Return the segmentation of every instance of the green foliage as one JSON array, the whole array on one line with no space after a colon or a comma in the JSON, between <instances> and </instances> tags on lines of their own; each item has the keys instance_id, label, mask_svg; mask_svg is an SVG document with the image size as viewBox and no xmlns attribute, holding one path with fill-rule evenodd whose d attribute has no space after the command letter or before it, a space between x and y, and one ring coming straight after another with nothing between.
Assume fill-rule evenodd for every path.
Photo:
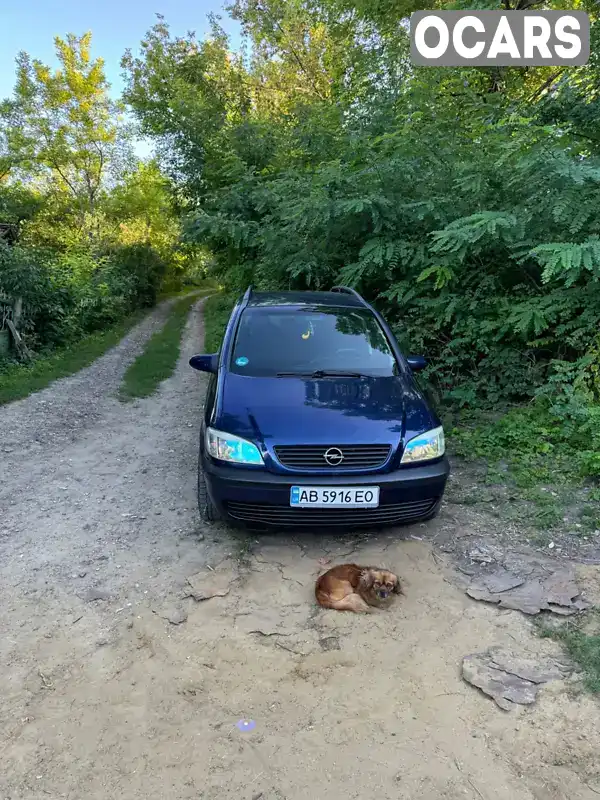
<instances>
[{"instance_id":1,"label":"green foliage","mask_svg":"<svg viewBox=\"0 0 600 800\"><path fill-rule=\"evenodd\" d=\"M234 306L237 298L235 295L221 294L215 294L207 298L203 306L204 330L204 351L207 353L214 353L219 351L226 326Z\"/></svg>"},{"instance_id":2,"label":"green foliage","mask_svg":"<svg viewBox=\"0 0 600 800\"><path fill-rule=\"evenodd\" d=\"M6 182L2 182L2 177L0 174L0 223L19 224L34 217L43 205L43 198L41 194L15 182L10 183Z\"/></svg>"},{"instance_id":3,"label":"green foliage","mask_svg":"<svg viewBox=\"0 0 600 800\"><path fill-rule=\"evenodd\" d=\"M87 334L114 324L136 309L153 306L167 266L149 245L134 245L118 248L104 256L95 258L85 250L57 254L50 251L18 246L10 248L0 244L0 288L11 297L23 298L24 317L21 323L21 332L28 344L35 350L66 345Z\"/></svg>"},{"instance_id":4,"label":"green foliage","mask_svg":"<svg viewBox=\"0 0 600 800\"><path fill-rule=\"evenodd\" d=\"M17 79L13 98L0 103L0 111L4 140L4 157L12 163L12 172L50 181L53 189L68 194L80 212L93 211L111 171L127 153L128 140L124 130L119 129L121 107L110 100L102 61L91 59L91 33L78 37L70 34L65 40L55 37L55 49L60 68L53 72L48 66L24 53L20 53L17 59Z\"/></svg>"},{"instance_id":5,"label":"green foliage","mask_svg":"<svg viewBox=\"0 0 600 800\"><path fill-rule=\"evenodd\" d=\"M580 398L573 398L569 406L552 405L546 398L541 398L531 405L512 409L497 419L477 419L474 426L463 425L452 432L453 446L457 455L469 459L484 458L491 466L501 461L506 463L517 484L521 486L532 486L539 482L577 482L589 478L597 480L600 475L600 406L590 405Z\"/></svg>"},{"instance_id":6,"label":"green foliage","mask_svg":"<svg viewBox=\"0 0 600 800\"><path fill-rule=\"evenodd\" d=\"M155 304L158 292L167 271L167 264L150 244L134 244L117 248L111 257L118 275L118 284L123 287L125 297L129 294L131 304L136 307L149 307Z\"/></svg>"},{"instance_id":7,"label":"green foliage","mask_svg":"<svg viewBox=\"0 0 600 800\"><path fill-rule=\"evenodd\" d=\"M576 362L592 345L600 318L599 141L593 132L600 119L597 63L593 58L589 69L550 70L416 69L407 64L407 37L399 23L408 8L405 2L352 5L353 12L340 0L321 3L237 0L231 13L244 24L253 50L249 60L223 59L226 37L216 26L206 42L172 38L163 20L149 32L140 56L127 55L124 64L129 76L127 97L145 130L171 151L167 162L189 201L185 240L205 246L214 253L213 275L231 291L240 291L250 282L259 287L322 288L342 282L357 288L387 314L404 348L427 355L430 363L426 376L441 399L465 407L531 398L551 377L556 361ZM595 43L598 25L591 7Z\"/></svg>"},{"instance_id":8,"label":"green foliage","mask_svg":"<svg viewBox=\"0 0 600 800\"><path fill-rule=\"evenodd\" d=\"M102 60L91 58L91 34L54 40L60 68L55 71L23 53L17 58L17 80L13 97L0 104L0 221L19 225L19 246L0 249L0 288L12 298L22 298L24 311L19 326L29 347L39 350L64 346L89 333L115 324L136 309L153 306L160 291L178 291L192 268L197 278L204 277L206 260L205 247L181 242L180 208L175 201L171 185L154 160L135 165L131 157L130 129L121 120L122 105L110 99Z\"/></svg>"},{"instance_id":9,"label":"green foliage","mask_svg":"<svg viewBox=\"0 0 600 800\"><path fill-rule=\"evenodd\" d=\"M565 284L570 287L579 280L586 269L596 277L600 276L600 237L594 235L579 244L570 242L562 243L551 243L540 245L533 249L532 253L543 266L542 281L546 283L559 276L564 275ZM580 217L574 223L579 227Z\"/></svg>"}]
</instances>

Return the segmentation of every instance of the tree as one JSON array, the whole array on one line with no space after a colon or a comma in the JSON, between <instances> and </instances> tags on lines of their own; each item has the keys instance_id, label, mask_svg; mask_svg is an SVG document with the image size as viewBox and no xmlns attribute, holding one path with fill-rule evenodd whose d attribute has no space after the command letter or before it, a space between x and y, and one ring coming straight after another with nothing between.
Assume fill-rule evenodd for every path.
<instances>
[{"instance_id":1,"label":"tree","mask_svg":"<svg viewBox=\"0 0 600 800\"><path fill-rule=\"evenodd\" d=\"M143 133L157 138L160 161L180 186L186 188L188 199L198 197L216 182L225 180L224 173L235 166L230 159L232 149L227 137L242 125L250 109L251 100L246 74L240 59L229 52L226 35L214 21L211 36L200 44L192 32L186 37L173 38L163 18L159 16L159 21L147 34L141 45L141 55L135 56L128 49L122 61L126 83L124 98L138 116Z\"/></svg>"},{"instance_id":2,"label":"tree","mask_svg":"<svg viewBox=\"0 0 600 800\"><path fill-rule=\"evenodd\" d=\"M130 153L128 133L122 121L123 106L110 100L102 59L93 60L91 56L91 33L79 37L69 34L65 40L55 37L56 54L61 66L54 72L47 66L23 52L17 57L17 80L13 97L0 104L0 123L3 141L0 156L0 166L18 176L22 175L51 190L65 193L81 215L95 212L99 196Z\"/></svg>"},{"instance_id":3,"label":"tree","mask_svg":"<svg viewBox=\"0 0 600 800\"><path fill-rule=\"evenodd\" d=\"M180 221L171 192L171 185L159 169L155 161L138 164L136 168L124 176L122 182L114 188L103 204L103 211L119 229L119 241L124 245L145 244L152 246L165 258L171 257L179 243Z\"/></svg>"},{"instance_id":4,"label":"tree","mask_svg":"<svg viewBox=\"0 0 600 800\"><path fill-rule=\"evenodd\" d=\"M408 59L406 21L416 2L400 0L355 3L350 0L237 0L230 11L241 21L252 48L249 59L227 57L223 38L215 58L215 41L169 40L167 27L155 28L144 42L142 56L125 64L131 76L128 98L146 130L184 155L180 186L192 209L185 224L187 239L212 249L219 281L237 291L249 283L266 288L326 288L337 282L354 286L385 310L404 346L428 354L441 393L461 404L529 396L550 376L557 360L574 361L590 348L600 320L600 222L596 211L600 198L598 71L595 54L589 66L561 71L554 69L415 68ZM590 5L593 42L598 40L597 14ZM439 7L469 7L469 1L440 2ZM565 0L554 0L535 7L561 7ZM490 0L486 7L507 7L501 0Z\"/></svg>"}]
</instances>

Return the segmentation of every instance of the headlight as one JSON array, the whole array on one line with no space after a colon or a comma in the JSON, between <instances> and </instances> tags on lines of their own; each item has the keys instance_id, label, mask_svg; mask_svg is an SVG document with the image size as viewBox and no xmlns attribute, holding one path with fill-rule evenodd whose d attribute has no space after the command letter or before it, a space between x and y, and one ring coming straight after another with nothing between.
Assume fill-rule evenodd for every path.
<instances>
[{"instance_id":1,"label":"headlight","mask_svg":"<svg viewBox=\"0 0 600 800\"><path fill-rule=\"evenodd\" d=\"M435 429L419 435L408 442L402 456L401 463L409 463L420 462L435 459L444 455L445 451L445 440L442 426Z\"/></svg>"},{"instance_id":2,"label":"headlight","mask_svg":"<svg viewBox=\"0 0 600 800\"><path fill-rule=\"evenodd\" d=\"M263 465L264 463L259 449L252 443L239 437L216 430L211 428L207 428L206 435L206 447L209 454L213 457L222 461L233 463L253 465Z\"/></svg>"}]
</instances>

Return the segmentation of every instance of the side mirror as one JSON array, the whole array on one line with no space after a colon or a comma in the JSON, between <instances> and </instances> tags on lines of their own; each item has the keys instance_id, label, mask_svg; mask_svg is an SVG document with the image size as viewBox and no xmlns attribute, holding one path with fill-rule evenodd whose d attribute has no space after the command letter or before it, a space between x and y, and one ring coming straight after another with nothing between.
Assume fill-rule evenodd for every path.
<instances>
[{"instance_id":1,"label":"side mirror","mask_svg":"<svg viewBox=\"0 0 600 800\"><path fill-rule=\"evenodd\" d=\"M408 364L413 371L419 371L423 369L427 366L427 360L423 356L411 355L413 356L408 356L407 360Z\"/></svg>"},{"instance_id":2,"label":"side mirror","mask_svg":"<svg viewBox=\"0 0 600 800\"><path fill-rule=\"evenodd\" d=\"M190 366L198 371L212 373L217 373L218 370L219 354L205 354L192 356L189 361Z\"/></svg>"}]
</instances>

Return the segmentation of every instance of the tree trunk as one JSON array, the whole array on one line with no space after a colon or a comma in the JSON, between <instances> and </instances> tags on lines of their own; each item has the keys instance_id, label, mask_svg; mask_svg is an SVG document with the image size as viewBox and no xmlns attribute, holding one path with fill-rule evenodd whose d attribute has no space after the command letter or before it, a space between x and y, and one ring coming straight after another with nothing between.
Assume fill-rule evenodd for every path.
<instances>
[{"instance_id":1,"label":"tree trunk","mask_svg":"<svg viewBox=\"0 0 600 800\"><path fill-rule=\"evenodd\" d=\"M13 307L13 323L16 329L19 330L19 324L22 313L23 302L21 296L15 299Z\"/></svg>"}]
</instances>

